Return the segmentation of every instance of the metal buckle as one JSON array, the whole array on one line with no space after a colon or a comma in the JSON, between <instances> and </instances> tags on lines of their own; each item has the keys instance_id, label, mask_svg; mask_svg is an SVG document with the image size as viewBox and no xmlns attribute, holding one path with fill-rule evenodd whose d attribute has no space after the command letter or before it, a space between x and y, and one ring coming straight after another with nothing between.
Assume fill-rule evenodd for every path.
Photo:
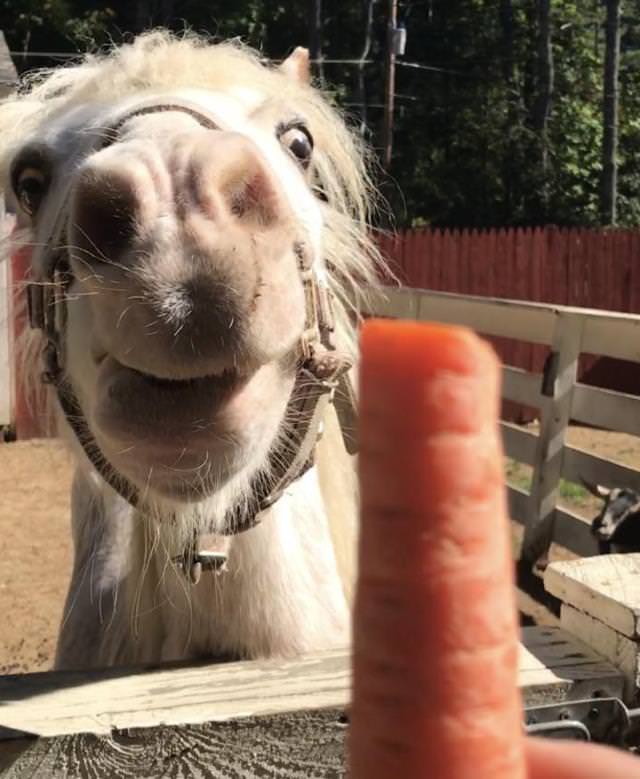
<instances>
[{"instance_id":1,"label":"metal buckle","mask_svg":"<svg viewBox=\"0 0 640 779\"><path fill-rule=\"evenodd\" d=\"M569 738L621 746L625 743L625 738L630 729L632 720L640 718L640 709L629 709L619 698L594 698L524 708L525 727L528 734L554 738Z\"/></svg>"},{"instance_id":2,"label":"metal buckle","mask_svg":"<svg viewBox=\"0 0 640 779\"><path fill-rule=\"evenodd\" d=\"M173 559L174 564L182 570L192 584L195 585L199 582L203 572L212 571L216 573L222 573L226 570L227 558L227 554L222 552L213 552L203 551L192 556L186 555L178 557Z\"/></svg>"}]
</instances>

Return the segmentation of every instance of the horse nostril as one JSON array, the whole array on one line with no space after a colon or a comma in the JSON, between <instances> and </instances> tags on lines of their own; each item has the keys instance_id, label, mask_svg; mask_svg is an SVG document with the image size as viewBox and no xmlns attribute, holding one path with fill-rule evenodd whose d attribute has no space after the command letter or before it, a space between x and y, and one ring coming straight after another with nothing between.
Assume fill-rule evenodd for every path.
<instances>
[{"instance_id":1,"label":"horse nostril","mask_svg":"<svg viewBox=\"0 0 640 779\"><path fill-rule=\"evenodd\" d=\"M77 259L82 262L108 262L116 258L131 245L135 230L135 217L137 209L137 199L133 182L124 174L87 170L81 174L74 190L72 203L71 242L77 254Z\"/></svg>"},{"instance_id":2,"label":"horse nostril","mask_svg":"<svg viewBox=\"0 0 640 779\"><path fill-rule=\"evenodd\" d=\"M227 183L223 190L223 196L231 214L242 220L251 220L265 226L269 226L277 220L279 211L278 195L264 172L260 171L252 175L240 175Z\"/></svg>"}]
</instances>

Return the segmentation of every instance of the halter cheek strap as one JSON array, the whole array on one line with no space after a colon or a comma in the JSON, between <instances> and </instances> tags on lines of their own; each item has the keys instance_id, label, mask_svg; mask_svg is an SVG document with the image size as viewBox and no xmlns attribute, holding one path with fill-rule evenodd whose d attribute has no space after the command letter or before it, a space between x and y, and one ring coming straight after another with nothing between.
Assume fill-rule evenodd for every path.
<instances>
[{"instance_id":1,"label":"halter cheek strap","mask_svg":"<svg viewBox=\"0 0 640 779\"><path fill-rule=\"evenodd\" d=\"M218 534L230 537L249 530L260 522L263 512L275 503L291 485L312 466L315 447L321 433L323 416L338 389L343 401L338 410L344 410L350 390L346 374L351 364L335 347L331 292L327 285L319 280L311 257L302 241L293 246L305 295L305 327L299 346L299 357L295 383L287 408L287 418L295 421L286 441L273 448L268 457L268 466L254 477L251 487L251 500L229 511ZM72 176L59 183L57 195L60 205L39 259L42 277L27 286L30 325L43 332L46 338L43 379L55 388L60 406L70 427L92 465L104 480L134 507L141 508L139 489L118 474L101 453L75 394L64 373L64 336L66 328L66 295L72 279L65 249ZM92 136L84 136L84 156L118 141L121 128L130 118L152 112L177 111L189 114L205 127L216 128L216 122L201 107L180 99L162 104L156 100L141 103L120 117L109 127ZM227 551L201 551L201 539L195 537L191 546L173 560L194 583L203 570L222 570ZM353 438L343 424L347 451L354 452Z\"/></svg>"}]
</instances>

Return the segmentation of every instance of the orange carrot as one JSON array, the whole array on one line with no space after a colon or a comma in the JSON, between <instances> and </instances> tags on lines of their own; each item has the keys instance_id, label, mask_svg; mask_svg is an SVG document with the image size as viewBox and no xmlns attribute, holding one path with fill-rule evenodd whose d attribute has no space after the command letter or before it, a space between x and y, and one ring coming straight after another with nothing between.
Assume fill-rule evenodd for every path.
<instances>
[{"instance_id":1,"label":"orange carrot","mask_svg":"<svg viewBox=\"0 0 640 779\"><path fill-rule=\"evenodd\" d=\"M511 557L502 470L503 460L497 425L499 365L490 347L465 329L371 320L363 328L360 401L361 432L359 469L362 493L362 528L360 544L360 571L355 605L354 682L350 744L351 779L522 779L525 775L521 706L517 685L518 634Z\"/></svg>"}]
</instances>

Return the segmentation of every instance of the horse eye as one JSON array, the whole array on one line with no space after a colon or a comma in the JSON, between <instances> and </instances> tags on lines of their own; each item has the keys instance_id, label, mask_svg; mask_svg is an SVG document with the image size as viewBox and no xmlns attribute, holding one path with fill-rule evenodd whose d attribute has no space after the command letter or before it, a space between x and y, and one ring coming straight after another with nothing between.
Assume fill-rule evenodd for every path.
<instances>
[{"instance_id":1,"label":"horse eye","mask_svg":"<svg viewBox=\"0 0 640 779\"><path fill-rule=\"evenodd\" d=\"M15 179L14 189L19 202L22 208L28 215L33 216L39 208L46 193L48 185L48 177L44 172L36 168L27 166L21 170Z\"/></svg>"},{"instance_id":2,"label":"horse eye","mask_svg":"<svg viewBox=\"0 0 640 779\"><path fill-rule=\"evenodd\" d=\"M312 137L309 131L303 126L292 126L282 132L279 137L282 144L291 152L303 169L307 169L310 163L314 146Z\"/></svg>"}]
</instances>

